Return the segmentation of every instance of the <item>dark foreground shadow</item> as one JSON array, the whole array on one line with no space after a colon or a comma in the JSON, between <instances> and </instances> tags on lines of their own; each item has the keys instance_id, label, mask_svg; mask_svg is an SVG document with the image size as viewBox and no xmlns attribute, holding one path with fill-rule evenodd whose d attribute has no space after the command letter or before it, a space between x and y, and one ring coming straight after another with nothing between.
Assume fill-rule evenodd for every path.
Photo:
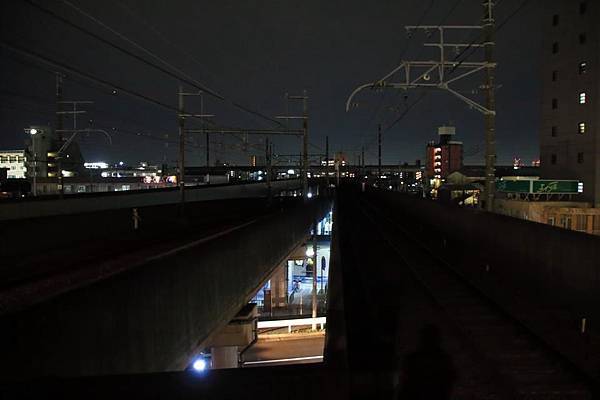
<instances>
[{"instance_id":1,"label":"dark foreground shadow","mask_svg":"<svg viewBox=\"0 0 600 400\"><path fill-rule=\"evenodd\" d=\"M399 399L406 400L418 400L422 399L433 400L445 400L450 399L454 383L457 377L451 358L441 347L441 337L439 329L434 325L425 325L420 332L419 349L405 357L402 363L402 375Z\"/></svg>"}]
</instances>

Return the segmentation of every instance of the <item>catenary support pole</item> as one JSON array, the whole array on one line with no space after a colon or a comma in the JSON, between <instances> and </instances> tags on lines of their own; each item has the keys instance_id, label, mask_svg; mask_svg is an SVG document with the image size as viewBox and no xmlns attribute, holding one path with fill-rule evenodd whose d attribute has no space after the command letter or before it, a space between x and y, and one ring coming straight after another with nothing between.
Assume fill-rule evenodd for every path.
<instances>
[{"instance_id":1,"label":"catenary support pole","mask_svg":"<svg viewBox=\"0 0 600 400\"><path fill-rule=\"evenodd\" d=\"M313 224L313 238L312 242L313 250L313 264L312 275L313 279L312 290L312 319L317 317L318 304L317 295L317 248L317 225L318 227L316 217ZM312 325L312 330L315 331L317 326L315 322Z\"/></svg>"},{"instance_id":2,"label":"catenary support pole","mask_svg":"<svg viewBox=\"0 0 600 400\"><path fill-rule=\"evenodd\" d=\"M60 72L56 72L56 91L55 95L56 101L56 128L55 128L57 135L59 144L62 148L63 142L64 116L63 111L63 76ZM58 157L56 161L57 161L57 169L58 185L59 197L63 199L64 193L64 181L62 171L62 157Z\"/></svg>"},{"instance_id":3,"label":"catenary support pole","mask_svg":"<svg viewBox=\"0 0 600 400\"><path fill-rule=\"evenodd\" d=\"M378 124L378 176L377 180L379 183L382 175L381 150L382 142L382 139L381 124ZM377 185L380 186L382 185Z\"/></svg>"},{"instance_id":4,"label":"catenary support pole","mask_svg":"<svg viewBox=\"0 0 600 400\"><path fill-rule=\"evenodd\" d=\"M495 94L495 72L494 59L495 37L494 5L493 0L487 0L483 1L484 13L483 23L485 35L484 49L485 53L485 61L487 62L486 73L485 91L486 97L486 108L491 112L485 113L485 140L486 144L485 148L486 152L485 156L486 160L485 169L485 207L486 211L492 212L494 208L495 174L496 147L495 142L495 111L496 107Z\"/></svg>"},{"instance_id":5,"label":"catenary support pole","mask_svg":"<svg viewBox=\"0 0 600 400\"><path fill-rule=\"evenodd\" d=\"M265 170L268 192L268 199L270 205L272 196L272 187L271 182L272 178L271 157L271 151L269 137L265 137L265 152L266 172Z\"/></svg>"},{"instance_id":6,"label":"catenary support pole","mask_svg":"<svg viewBox=\"0 0 600 400\"><path fill-rule=\"evenodd\" d=\"M329 189L330 185L329 174L329 143L328 136L326 136L325 149L325 157L326 169L325 167L326 175L326 184L327 190L326 188L326 193L329 194Z\"/></svg>"},{"instance_id":7,"label":"catenary support pole","mask_svg":"<svg viewBox=\"0 0 600 400\"><path fill-rule=\"evenodd\" d=\"M308 172L309 168L308 161L308 101L306 90L304 90L303 94L303 147L302 161L303 166L302 170L303 176L302 180L303 184L303 196L305 200L308 199Z\"/></svg>"},{"instance_id":8,"label":"catenary support pole","mask_svg":"<svg viewBox=\"0 0 600 400\"><path fill-rule=\"evenodd\" d=\"M184 97L183 90L182 86L179 86L178 101L179 114L178 118L179 130L179 173L178 180L179 178L180 198L180 212L183 216L184 209L185 199L185 186L184 182L185 172L185 128L184 105Z\"/></svg>"}]
</instances>

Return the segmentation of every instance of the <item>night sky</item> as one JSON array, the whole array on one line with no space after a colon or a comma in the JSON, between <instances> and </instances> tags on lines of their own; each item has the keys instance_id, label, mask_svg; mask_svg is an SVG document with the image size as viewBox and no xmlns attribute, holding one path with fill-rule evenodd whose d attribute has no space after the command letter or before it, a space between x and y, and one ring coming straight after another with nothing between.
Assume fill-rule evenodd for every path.
<instances>
[{"instance_id":1,"label":"night sky","mask_svg":"<svg viewBox=\"0 0 600 400\"><path fill-rule=\"evenodd\" d=\"M435 54L420 45L428 39L423 33L407 37L403 25L430 24L480 24L481 0L331 1L316 0L290 1L105 0L72 0L72 4L143 46L229 100L224 102L205 95L205 113L215 114L216 125L256 128L273 128L273 123L234 108L231 100L270 116L285 114L284 93L298 95L306 88L309 98L311 152L323 152L325 136L329 134L331 151L344 151L353 162L363 145L367 146L367 163L376 163L376 123L384 124L383 163L395 164L424 158L425 143L436 138L438 125L453 123L457 128L457 139L465 142L465 164L483 163L483 116L445 92L433 91L425 96L391 129L385 128L421 96L421 92L365 91L357 97L357 107L347 114L344 109L346 98L357 85L379 79L397 65L405 48L404 59L433 59ZM176 107L178 81L65 25L22 0L1 1L1 40L29 49ZM81 135L79 140L86 161L174 163L177 158L177 121L175 113L99 86L67 73L64 100L94 100L77 124L109 130L114 140L111 146L101 135ZM541 5L531 0L497 34L498 85L498 115L497 124L498 164L509 164L515 155L528 162L538 157L538 127L540 104ZM54 123L54 69L1 47L0 118L0 149L23 148L24 126ZM47 9L157 64L158 63L59 0L34 0ZM248 163L249 154L264 154L241 139L214 135L211 158L225 162ZM188 165L204 164L204 138L195 134L189 147ZM274 138L275 154L299 153L301 141L296 138ZM523 0L498 0L497 21L501 22L519 6ZM477 99L478 94L470 94L483 82L483 73L459 86L461 91ZM467 32L453 39L471 43L478 34ZM199 99L189 99L189 111L200 113ZM247 139L262 149L259 136ZM300 113L300 104L294 104L289 112ZM469 61L481 61L481 53L475 53Z\"/></svg>"}]
</instances>

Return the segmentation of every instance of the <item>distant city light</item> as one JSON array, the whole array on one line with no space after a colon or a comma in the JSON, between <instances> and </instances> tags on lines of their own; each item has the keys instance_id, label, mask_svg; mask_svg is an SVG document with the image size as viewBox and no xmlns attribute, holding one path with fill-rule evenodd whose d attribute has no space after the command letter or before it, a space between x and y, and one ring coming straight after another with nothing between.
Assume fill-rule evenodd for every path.
<instances>
[{"instance_id":1,"label":"distant city light","mask_svg":"<svg viewBox=\"0 0 600 400\"><path fill-rule=\"evenodd\" d=\"M124 162L123 164L123 161L120 161L119 164L119 166L123 166Z\"/></svg>"},{"instance_id":2,"label":"distant city light","mask_svg":"<svg viewBox=\"0 0 600 400\"><path fill-rule=\"evenodd\" d=\"M84 167L88 169L106 169L109 167L108 163L104 162L86 162L85 164L84 162Z\"/></svg>"},{"instance_id":3,"label":"distant city light","mask_svg":"<svg viewBox=\"0 0 600 400\"><path fill-rule=\"evenodd\" d=\"M312 193L310 191L309 193L308 191L307 196L309 199L313 197Z\"/></svg>"},{"instance_id":4,"label":"distant city light","mask_svg":"<svg viewBox=\"0 0 600 400\"><path fill-rule=\"evenodd\" d=\"M33 128L31 129L30 130L30 134L33 135L37 134L38 133L37 129Z\"/></svg>"},{"instance_id":5,"label":"distant city light","mask_svg":"<svg viewBox=\"0 0 600 400\"><path fill-rule=\"evenodd\" d=\"M287 174L292 175L295 173L293 169L291 169L287 171Z\"/></svg>"},{"instance_id":6,"label":"distant city light","mask_svg":"<svg viewBox=\"0 0 600 400\"><path fill-rule=\"evenodd\" d=\"M309 258L314 256L314 251L312 247L308 247L305 254L306 254L307 258L308 256Z\"/></svg>"}]
</instances>

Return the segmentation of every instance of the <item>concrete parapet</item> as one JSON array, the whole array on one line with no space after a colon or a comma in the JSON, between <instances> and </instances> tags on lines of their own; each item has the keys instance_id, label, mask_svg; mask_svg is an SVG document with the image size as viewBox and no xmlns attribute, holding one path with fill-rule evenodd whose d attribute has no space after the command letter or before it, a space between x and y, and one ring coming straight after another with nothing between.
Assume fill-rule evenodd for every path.
<instances>
[{"instance_id":1,"label":"concrete parapet","mask_svg":"<svg viewBox=\"0 0 600 400\"><path fill-rule=\"evenodd\" d=\"M324 201L316 200L286 211L272 214L218 239L174 253L94 284L66 293L17 313L3 316L0 320L0 352L3 361L0 365L0 376L18 378L52 375L61 376L144 373L184 369L199 343L207 339L213 331L227 324L251 297L260 284L306 236L316 214L324 214L330 205Z\"/></svg>"}]
</instances>

